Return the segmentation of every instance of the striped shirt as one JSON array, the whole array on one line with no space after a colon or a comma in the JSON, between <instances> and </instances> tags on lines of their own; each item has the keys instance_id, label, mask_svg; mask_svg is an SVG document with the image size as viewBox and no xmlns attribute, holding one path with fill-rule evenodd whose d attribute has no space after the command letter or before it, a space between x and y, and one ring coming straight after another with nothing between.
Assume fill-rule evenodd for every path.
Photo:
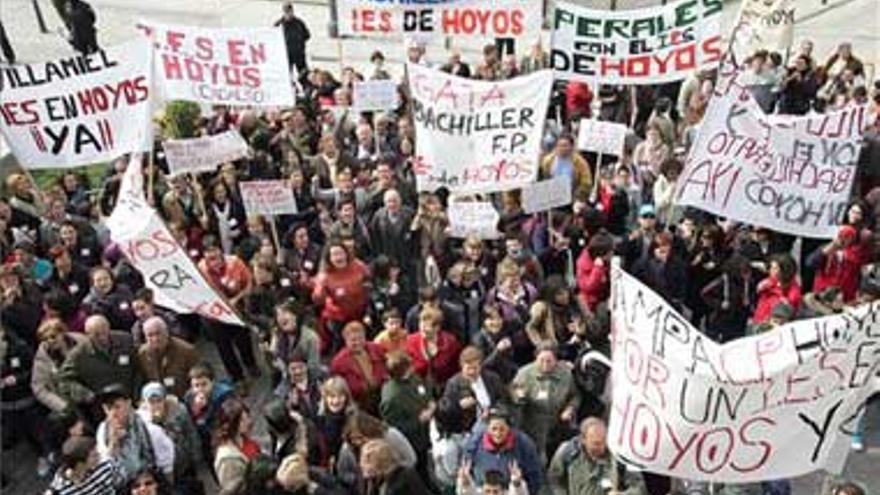
<instances>
[{"instance_id":1,"label":"striped shirt","mask_svg":"<svg viewBox=\"0 0 880 495\"><path fill-rule=\"evenodd\" d=\"M103 461L98 463L92 471L84 478L82 482L77 483L67 478L64 474L64 468L60 469L56 474L49 488L44 495L115 495L116 491L115 486L121 482L119 472L114 462L110 461Z\"/></svg>"}]
</instances>

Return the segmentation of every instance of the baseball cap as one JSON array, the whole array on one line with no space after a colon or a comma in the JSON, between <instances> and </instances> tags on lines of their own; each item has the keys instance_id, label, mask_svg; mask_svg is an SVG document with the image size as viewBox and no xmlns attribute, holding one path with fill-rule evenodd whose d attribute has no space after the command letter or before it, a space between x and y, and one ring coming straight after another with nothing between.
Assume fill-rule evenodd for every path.
<instances>
[{"instance_id":1,"label":"baseball cap","mask_svg":"<svg viewBox=\"0 0 880 495\"><path fill-rule=\"evenodd\" d=\"M142 400L147 400L153 398L164 398L166 395L166 391L163 385L158 382L150 382L142 387L141 396Z\"/></svg>"}]
</instances>

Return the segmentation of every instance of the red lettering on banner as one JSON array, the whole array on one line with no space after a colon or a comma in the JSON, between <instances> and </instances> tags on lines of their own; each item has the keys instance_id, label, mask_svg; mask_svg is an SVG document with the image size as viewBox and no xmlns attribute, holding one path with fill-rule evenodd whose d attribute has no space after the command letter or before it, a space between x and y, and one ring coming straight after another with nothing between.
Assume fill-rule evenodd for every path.
<instances>
[{"instance_id":1,"label":"red lettering on banner","mask_svg":"<svg viewBox=\"0 0 880 495\"><path fill-rule=\"evenodd\" d=\"M462 9L447 9L442 11L441 28L444 33L450 35L462 34L467 35L473 34L503 36L513 36L522 34L524 28L523 21L524 13L520 10L502 10Z\"/></svg>"},{"instance_id":2,"label":"red lettering on banner","mask_svg":"<svg viewBox=\"0 0 880 495\"><path fill-rule=\"evenodd\" d=\"M171 238L167 236L165 231L159 230L143 238L129 241L124 247L125 254L132 264L136 265L141 261L151 261L158 258L163 258L172 255L178 248L176 242Z\"/></svg>"},{"instance_id":3,"label":"red lettering on banner","mask_svg":"<svg viewBox=\"0 0 880 495\"><path fill-rule=\"evenodd\" d=\"M702 435L696 447L696 466L701 472L711 474L717 472L725 466L730 459L732 451L734 447L734 436L732 430L727 427L719 427L710 430Z\"/></svg>"},{"instance_id":4,"label":"red lettering on banner","mask_svg":"<svg viewBox=\"0 0 880 495\"><path fill-rule=\"evenodd\" d=\"M214 55L213 50L213 42L210 38L202 37L197 37L195 40L195 44L196 48L195 57L205 61L209 61L213 59Z\"/></svg>"},{"instance_id":5,"label":"red lettering on banner","mask_svg":"<svg viewBox=\"0 0 880 495\"><path fill-rule=\"evenodd\" d=\"M167 31L166 34L166 42L167 46L174 52L178 52L180 47L182 46L182 41L185 37L185 34L181 32Z\"/></svg>"},{"instance_id":6,"label":"red lettering on banner","mask_svg":"<svg viewBox=\"0 0 880 495\"><path fill-rule=\"evenodd\" d=\"M751 465L740 467L735 462L731 462L730 467L734 470L741 473L745 473L754 471L762 467L770 456L773 450L772 444L764 440L753 441L746 436L752 426L758 423L763 423L772 426L776 425L775 421L766 417L755 417L745 422L739 429L739 437L742 444L746 446L758 446L762 452L761 456ZM754 455L744 456L747 458L755 458Z\"/></svg>"},{"instance_id":7,"label":"red lettering on banner","mask_svg":"<svg viewBox=\"0 0 880 495\"><path fill-rule=\"evenodd\" d=\"M27 100L19 103L13 102L7 102L0 106L0 110L7 125L18 125L22 126L36 124L40 123L39 114L35 108L37 105L37 100Z\"/></svg>"},{"instance_id":8,"label":"red lettering on banner","mask_svg":"<svg viewBox=\"0 0 880 495\"><path fill-rule=\"evenodd\" d=\"M179 58L173 55L167 54L162 54L163 69L166 79L175 80L183 79L182 67Z\"/></svg>"},{"instance_id":9,"label":"red lettering on banner","mask_svg":"<svg viewBox=\"0 0 880 495\"><path fill-rule=\"evenodd\" d=\"M392 12L386 11L378 11L367 9L352 9L352 31L357 32L392 32Z\"/></svg>"},{"instance_id":10,"label":"red lettering on banner","mask_svg":"<svg viewBox=\"0 0 880 495\"><path fill-rule=\"evenodd\" d=\"M629 446L631 451L638 457L645 461L650 462L655 460L659 453L660 442L661 438L660 429L661 421L657 414L646 404L640 403L635 408L633 414L633 420L629 436Z\"/></svg>"},{"instance_id":11,"label":"red lettering on banner","mask_svg":"<svg viewBox=\"0 0 880 495\"><path fill-rule=\"evenodd\" d=\"M229 61L230 65L247 65L247 61L244 57L243 49L245 44L245 40L228 40L227 45Z\"/></svg>"}]
</instances>

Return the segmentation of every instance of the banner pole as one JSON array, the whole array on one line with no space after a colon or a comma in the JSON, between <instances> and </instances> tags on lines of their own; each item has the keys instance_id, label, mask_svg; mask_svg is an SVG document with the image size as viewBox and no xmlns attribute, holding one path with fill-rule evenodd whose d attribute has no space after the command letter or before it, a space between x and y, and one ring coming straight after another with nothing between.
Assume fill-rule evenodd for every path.
<instances>
[{"instance_id":1,"label":"banner pole","mask_svg":"<svg viewBox=\"0 0 880 495\"><path fill-rule=\"evenodd\" d=\"M155 207L154 180L155 182L155 166L154 157L155 151L154 149L155 145L155 141L150 149L149 153L148 162L148 183L147 198L148 204Z\"/></svg>"},{"instance_id":2,"label":"banner pole","mask_svg":"<svg viewBox=\"0 0 880 495\"><path fill-rule=\"evenodd\" d=\"M271 215L270 220L270 228L273 241L275 245L276 253L276 259L280 255L281 249L279 236L276 221L277 215Z\"/></svg>"}]
</instances>

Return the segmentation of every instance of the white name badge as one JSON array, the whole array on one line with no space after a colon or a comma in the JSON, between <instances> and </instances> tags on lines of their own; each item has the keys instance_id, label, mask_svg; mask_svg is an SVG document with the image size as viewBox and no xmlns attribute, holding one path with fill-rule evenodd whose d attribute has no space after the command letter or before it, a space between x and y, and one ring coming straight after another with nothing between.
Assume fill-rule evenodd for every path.
<instances>
[{"instance_id":1,"label":"white name badge","mask_svg":"<svg viewBox=\"0 0 880 495\"><path fill-rule=\"evenodd\" d=\"M16 357L14 357L10 359L10 365L12 369L16 369L20 367L21 363L20 358Z\"/></svg>"},{"instance_id":2,"label":"white name badge","mask_svg":"<svg viewBox=\"0 0 880 495\"><path fill-rule=\"evenodd\" d=\"M89 257L91 254L91 253L90 249L86 248L82 248L80 252L81 252L81 256L85 257Z\"/></svg>"},{"instance_id":3,"label":"white name badge","mask_svg":"<svg viewBox=\"0 0 880 495\"><path fill-rule=\"evenodd\" d=\"M306 260L303 264L303 265L305 269L310 271L311 270L314 268L314 264L310 261Z\"/></svg>"},{"instance_id":4,"label":"white name badge","mask_svg":"<svg viewBox=\"0 0 880 495\"><path fill-rule=\"evenodd\" d=\"M536 395L536 399L540 401L545 401L549 399L549 391L546 389L541 389L539 390L538 390Z\"/></svg>"},{"instance_id":5,"label":"white name badge","mask_svg":"<svg viewBox=\"0 0 880 495\"><path fill-rule=\"evenodd\" d=\"M122 302L121 304L120 302L119 308L123 311L127 311L129 308L130 307L128 302Z\"/></svg>"},{"instance_id":6,"label":"white name badge","mask_svg":"<svg viewBox=\"0 0 880 495\"><path fill-rule=\"evenodd\" d=\"M71 294L76 294L79 290L80 289L78 285L76 284L72 284L70 285L69 285L68 289Z\"/></svg>"},{"instance_id":7,"label":"white name badge","mask_svg":"<svg viewBox=\"0 0 880 495\"><path fill-rule=\"evenodd\" d=\"M174 387L175 385L175 378L173 377L168 377L164 378L163 383L166 387Z\"/></svg>"},{"instance_id":8,"label":"white name badge","mask_svg":"<svg viewBox=\"0 0 880 495\"><path fill-rule=\"evenodd\" d=\"M120 366L128 366L130 362L130 359L128 355L120 355L118 359L118 362Z\"/></svg>"},{"instance_id":9,"label":"white name badge","mask_svg":"<svg viewBox=\"0 0 880 495\"><path fill-rule=\"evenodd\" d=\"M290 279L286 278L281 278L280 281L280 285L283 287L288 287L292 284L291 283Z\"/></svg>"}]
</instances>

